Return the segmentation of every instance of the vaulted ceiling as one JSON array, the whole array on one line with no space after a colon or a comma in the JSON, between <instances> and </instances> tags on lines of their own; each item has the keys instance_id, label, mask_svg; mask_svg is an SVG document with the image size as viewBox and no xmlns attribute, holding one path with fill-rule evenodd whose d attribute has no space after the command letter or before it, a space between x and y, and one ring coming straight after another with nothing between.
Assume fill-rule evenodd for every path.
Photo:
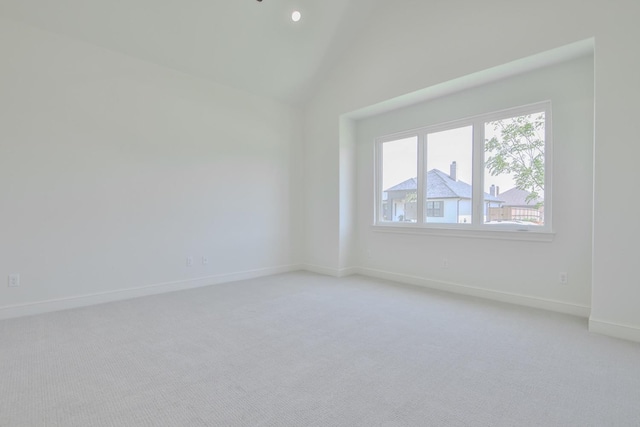
<instances>
[{"instance_id":1,"label":"vaulted ceiling","mask_svg":"<svg viewBox=\"0 0 640 427\"><path fill-rule=\"evenodd\" d=\"M306 97L317 80L345 50L372 8L383 0L229 0L0 0L0 15L46 30L84 41L178 70L191 75L292 104L298 103ZM292 10L301 10L302 20L297 23L291 21Z\"/></svg>"}]
</instances>

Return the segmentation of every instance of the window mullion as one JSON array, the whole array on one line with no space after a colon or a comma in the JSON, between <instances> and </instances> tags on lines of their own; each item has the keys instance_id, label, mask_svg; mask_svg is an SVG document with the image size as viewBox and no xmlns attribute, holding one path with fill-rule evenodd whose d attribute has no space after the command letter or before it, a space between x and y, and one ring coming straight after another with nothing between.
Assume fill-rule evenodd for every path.
<instances>
[{"instance_id":1,"label":"window mullion","mask_svg":"<svg viewBox=\"0 0 640 427\"><path fill-rule=\"evenodd\" d=\"M375 177L375 193L374 198L375 208L374 223L378 223L383 221L383 211L382 188L383 160L382 162L382 141L376 141L375 152L374 151L375 159L375 169L374 173Z\"/></svg>"},{"instance_id":2,"label":"window mullion","mask_svg":"<svg viewBox=\"0 0 640 427\"><path fill-rule=\"evenodd\" d=\"M417 224L424 224L425 222L424 211L426 202L425 197L425 192L426 184L425 180L426 150L426 136L423 132L418 135L418 149L417 182L417 197L416 201L417 213Z\"/></svg>"},{"instance_id":3,"label":"window mullion","mask_svg":"<svg viewBox=\"0 0 640 427\"><path fill-rule=\"evenodd\" d=\"M484 122L480 120L475 120L473 124L473 159L472 174L473 178L472 189L472 199L473 205L472 222L473 226L481 226L484 222L484 211L483 207L484 203L483 197L484 179L483 173L484 169Z\"/></svg>"}]
</instances>

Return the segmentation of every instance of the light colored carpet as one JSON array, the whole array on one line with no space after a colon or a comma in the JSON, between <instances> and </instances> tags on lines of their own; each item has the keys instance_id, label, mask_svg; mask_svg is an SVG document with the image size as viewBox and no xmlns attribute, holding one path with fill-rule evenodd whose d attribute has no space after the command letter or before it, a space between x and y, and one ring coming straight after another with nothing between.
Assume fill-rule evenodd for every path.
<instances>
[{"instance_id":1,"label":"light colored carpet","mask_svg":"<svg viewBox=\"0 0 640 427\"><path fill-rule=\"evenodd\" d=\"M0 322L0 426L504 426L640 426L640 345L589 333L584 319L357 277L338 279L306 273L294 273Z\"/></svg>"}]
</instances>

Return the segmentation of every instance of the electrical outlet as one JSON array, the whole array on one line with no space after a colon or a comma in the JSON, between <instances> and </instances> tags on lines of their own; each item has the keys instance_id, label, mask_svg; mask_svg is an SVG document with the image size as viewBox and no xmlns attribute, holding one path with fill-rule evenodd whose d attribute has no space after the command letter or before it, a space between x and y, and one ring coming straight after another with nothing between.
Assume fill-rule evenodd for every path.
<instances>
[{"instance_id":1,"label":"electrical outlet","mask_svg":"<svg viewBox=\"0 0 640 427\"><path fill-rule=\"evenodd\" d=\"M203 266L204 265L209 265L209 261L210 262L208 257L204 256L203 256L201 260Z\"/></svg>"},{"instance_id":2,"label":"electrical outlet","mask_svg":"<svg viewBox=\"0 0 640 427\"><path fill-rule=\"evenodd\" d=\"M562 284L567 284L568 282L568 276L567 272L561 272L559 275L559 282Z\"/></svg>"},{"instance_id":3,"label":"electrical outlet","mask_svg":"<svg viewBox=\"0 0 640 427\"><path fill-rule=\"evenodd\" d=\"M446 269L449 267L449 262L448 258L443 258L442 261L442 266L445 270Z\"/></svg>"},{"instance_id":4,"label":"electrical outlet","mask_svg":"<svg viewBox=\"0 0 640 427\"><path fill-rule=\"evenodd\" d=\"M186 266L189 267L193 265L193 257L190 257L190 256L186 258Z\"/></svg>"},{"instance_id":5,"label":"electrical outlet","mask_svg":"<svg viewBox=\"0 0 640 427\"><path fill-rule=\"evenodd\" d=\"M8 286L11 287L19 287L20 285L20 275L18 274L10 274L8 277Z\"/></svg>"}]
</instances>

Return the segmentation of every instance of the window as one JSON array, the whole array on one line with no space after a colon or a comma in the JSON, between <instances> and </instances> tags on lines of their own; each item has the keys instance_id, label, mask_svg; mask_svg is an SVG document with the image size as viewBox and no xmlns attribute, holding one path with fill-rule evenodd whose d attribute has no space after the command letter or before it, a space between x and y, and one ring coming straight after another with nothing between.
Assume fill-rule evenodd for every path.
<instances>
[{"instance_id":1,"label":"window","mask_svg":"<svg viewBox=\"0 0 640 427\"><path fill-rule=\"evenodd\" d=\"M515 116L484 123L484 176L487 212L484 218L485 224L497 225L507 223L516 223L534 225L544 225L545 173L545 132L546 128L545 111L535 113Z\"/></svg>"},{"instance_id":2,"label":"window","mask_svg":"<svg viewBox=\"0 0 640 427\"><path fill-rule=\"evenodd\" d=\"M443 207L444 203L443 201L427 201L427 217L444 217Z\"/></svg>"},{"instance_id":3,"label":"window","mask_svg":"<svg viewBox=\"0 0 640 427\"><path fill-rule=\"evenodd\" d=\"M548 167L550 159L550 102L486 114L378 139L376 151L376 224L412 227L458 228L463 229L535 231L550 231L550 180Z\"/></svg>"},{"instance_id":4,"label":"window","mask_svg":"<svg viewBox=\"0 0 640 427\"><path fill-rule=\"evenodd\" d=\"M417 153L418 143L416 135L409 137L388 141L381 145L382 163L382 184L385 189L382 202L381 216L383 221L394 222L417 222Z\"/></svg>"},{"instance_id":5,"label":"window","mask_svg":"<svg viewBox=\"0 0 640 427\"><path fill-rule=\"evenodd\" d=\"M473 138L473 126L463 126L445 130L427 131L425 135L425 157L424 161L426 172L425 195L427 206L425 223L465 224L470 225L472 221L472 184ZM429 202L435 199L439 200L442 206L435 216L429 213Z\"/></svg>"}]
</instances>

